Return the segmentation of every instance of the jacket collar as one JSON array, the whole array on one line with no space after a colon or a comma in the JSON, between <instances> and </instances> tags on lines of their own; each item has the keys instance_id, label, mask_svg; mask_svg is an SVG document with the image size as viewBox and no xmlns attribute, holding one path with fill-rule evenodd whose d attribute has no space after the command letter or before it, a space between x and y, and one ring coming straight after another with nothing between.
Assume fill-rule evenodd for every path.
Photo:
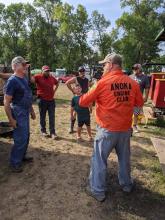
<instances>
[{"instance_id":1,"label":"jacket collar","mask_svg":"<svg viewBox=\"0 0 165 220\"><path fill-rule=\"evenodd\" d=\"M114 75L123 75L124 74L122 70L115 70L113 71L112 71L102 76L102 78L106 78L107 77L108 78Z\"/></svg>"}]
</instances>

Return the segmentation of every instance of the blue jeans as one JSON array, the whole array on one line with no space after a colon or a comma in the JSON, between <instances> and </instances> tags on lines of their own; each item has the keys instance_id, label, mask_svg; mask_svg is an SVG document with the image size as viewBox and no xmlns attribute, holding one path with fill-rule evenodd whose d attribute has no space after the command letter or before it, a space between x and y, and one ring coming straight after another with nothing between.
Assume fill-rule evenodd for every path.
<instances>
[{"instance_id":1,"label":"blue jeans","mask_svg":"<svg viewBox=\"0 0 165 220\"><path fill-rule=\"evenodd\" d=\"M132 183L130 172L131 172L130 165L130 139L131 131L121 132L111 132L103 128L98 127L98 129L96 137L94 143L94 150L93 155L91 161L91 168L89 177L89 181L91 192L97 196L98 195L105 196L105 192L107 189L106 181L107 169L107 160L114 147L118 156L119 168L118 176L119 180L119 185L124 186L132 187L133 181Z\"/></svg>"},{"instance_id":2,"label":"blue jeans","mask_svg":"<svg viewBox=\"0 0 165 220\"><path fill-rule=\"evenodd\" d=\"M23 158L25 157L29 142L30 131L29 130L29 111L22 109L24 108L17 107L11 112L13 113L13 117L16 119L17 123L17 128L14 129L13 134L14 144L11 151L10 162L11 165L14 166L21 165Z\"/></svg>"},{"instance_id":3,"label":"blue jeans","mask_svg":"<svg viewBox=\"0 0 165 220\"><path fill-rule=\"evenodd\" d=\"M40 122L41 132L46 132L46 114L48 110L49 121L49 125L50 135L55 134L55 100L49 101L44 100L42 99L38 99L39 110L40 116Z\"/></svg>"}]
</instances>

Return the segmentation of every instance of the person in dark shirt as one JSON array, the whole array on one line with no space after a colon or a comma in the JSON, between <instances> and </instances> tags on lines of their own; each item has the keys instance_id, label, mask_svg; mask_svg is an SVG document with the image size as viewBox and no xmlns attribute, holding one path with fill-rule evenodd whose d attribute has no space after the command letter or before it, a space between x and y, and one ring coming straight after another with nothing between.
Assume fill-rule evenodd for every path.
<instances>
[{"instance_id":1,"label":"person in dark shirt","mask_svg":"<svg viewBox=\"0 0 165 220\"><path fill-rule=\"evenodd\" d=\"M29 123L29 115L31 115L31 118L34 119L36 118L35 113L32 106L32 93L30 88L26 77L26 73L27 67L25 59L19 56L12 59L12 69L14 70L14 74L9 78L4 88L4 107L11 126L13 127L13 134L14 144L12 148L10 159L10 165L13 172L22 172L22 162L32 162L34 158L26 156L29 143L30 134Z\"/></svg>"},{"instance_id":2,"label":"person in dark shirt","mask_svg":"<svg viewBox=\"0 0 165 220\"><path fill-rule=\"evenodd\" d=\"M66 82L66 84L68 88L73 94L74 96L74 86L78 84L81 88L82 90L82 94L84 94L88 92L90 83L89 82L88 78L86 78L85 73L85 69L82 65L80 68L79 66L78 72L79 70L79 75L75 77L72 78ZM69 132L71 135L74 131L74 126L76 119L76 114L73 115L75 116L73 120L71 120L71 125L69 131Z\"/></svg>"},{"instance_id":3,"label":"person in dark shirt","mask_svg":"<svg viewBox=\"0 0 165 220\"><path fill-rule=\"evenodd\" d=\"M143 96L144 93L144 103L147 102L149 93L150 85L150 83L149 79L147 75L143 74L142 69L142 68L141 64L135 64L132 69L133 69L133 74L129 76L138 83L140 87L140 90ZM144 114L143 112L143 108L137 107L135 107L134 110L133 127L133 129L134 133L138 133L139 131L137 126L138 124L138 117L139 115L143 115Z\"/></svg>"},{"instance_id":4,"label":"person in dark shirt","mask_svg":"<svg viewBox=\"0 0 165 220\"><path fill-rule=\"evenodd\" d=\"M81 134L82 128L84 124L86 125L89 138L89 141L93 140L92 139L91 133L90 118L90 112L88 107L80 107L79 105L79 101L80 97L82 94L82 89L79 84L76 84L75 89L74 87L74 92L76 95L72 98L71 105L71 120L73 120L75 116L74 115L74 110L77 114L78 125L77 134L77 140L80 141L81 139Z\"/></svg>"}]
</instances>

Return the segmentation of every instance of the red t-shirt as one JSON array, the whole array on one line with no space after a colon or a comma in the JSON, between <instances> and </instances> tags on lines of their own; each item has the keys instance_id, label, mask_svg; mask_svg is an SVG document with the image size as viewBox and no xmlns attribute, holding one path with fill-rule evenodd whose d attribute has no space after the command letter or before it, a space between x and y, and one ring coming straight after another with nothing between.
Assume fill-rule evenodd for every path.
<instances>
[{"instance_id":1,"label":"red t-shirt","mask_svg":"<svg viewBox=\"0 0 165 220\"><path fill-rule=\"evenodd\" d=\"M58 81L52 76L47 77L49 78L44 77L44 75L42 74L38 74L34 76L36 84L37 90L37 96L38 96L45 100L49 101L53 100L54 96L54 86L58 84Z\"/></svg>"}]
</instances>

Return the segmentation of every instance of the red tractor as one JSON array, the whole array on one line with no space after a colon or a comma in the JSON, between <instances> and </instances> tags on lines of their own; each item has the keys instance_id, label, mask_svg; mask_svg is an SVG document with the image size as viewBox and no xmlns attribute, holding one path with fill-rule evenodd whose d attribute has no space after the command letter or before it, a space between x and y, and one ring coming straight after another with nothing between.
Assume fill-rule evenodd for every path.
<instances>
[{"instance_id":1,"label":"red tractor","mask_svg":"<svg viewBox=\"0 0 165 220\"><path fill-rule=\"evenodd\" d=\"M151 85L150 89L149 96L152 101L152 103L153 115L156 117L164 116L165 114L165 63L147 63L143 65L149 68L153 68L157 71L155 71L150 74L151 78ZM155 40L161 42L165 41L165 29L163 29L156 38Z\"/></svg>"}]
</instances>

